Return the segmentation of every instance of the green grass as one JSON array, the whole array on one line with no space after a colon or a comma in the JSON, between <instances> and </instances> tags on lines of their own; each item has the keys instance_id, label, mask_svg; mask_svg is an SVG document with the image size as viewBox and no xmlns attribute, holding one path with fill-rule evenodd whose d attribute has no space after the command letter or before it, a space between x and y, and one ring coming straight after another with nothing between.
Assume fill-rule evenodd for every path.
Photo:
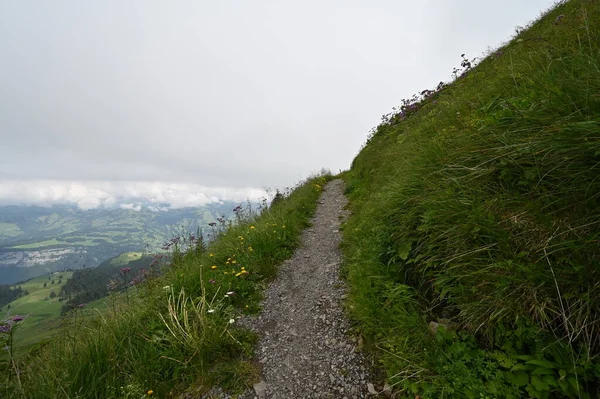
<instances>
[{"instance_id":1,"label":"green grass","mask_svg":"<svg viewBox=\"0 0 600 399\"><path fill-rule=\"evenodd\" d=\"M32 346L50 337L55 333L59 327L59 320L61 313L62 304L58 301L58 297L50 298L52 292L58 295L62 287L71 276L72 272L58 272L48 276L41 276L30 280L24 283L19 285L23 290L28 292L28 294L13 301L1 309L3 315L2 319L11 315L22 315L27 317L21 324L18 335L16 335L14 340L16 356L20 357L26 354ZM58 284L59 276L62 276L62 282ZM55 284L51 284L53 279Z\"/></svg>"},{"instance_id":2,"label":"green grass","mask_svg":"<svg viewBox=\"0 0 600 399\"><path fill-rule=\"evenodd\" d=\"M377 127L345 175L353 214L344 229L345 270L350 284L349 309L390 383L402 394L426 398L533 397L538 398L597 397L600 373L600 285L599 252L600 222L600 88L600 4L594 1L571 1L557 7L466 74L406 112L404 118L394 114ZM432 321L446 325L435 335L428 327Z\"/></svg>"},{"instance_id":3,"label":"green grass","mask_svg":"<svg viewBox=\"0 0 600 399\"><path fill-rule=\"evenodd\" d=\"M50 240L46 240L34 243L19 245L11 247L11 248L16 249L34 249L46 247L51 246L63 245L67 244L66 242L55 239L48 239Z\"/></svg>"},{"instance_id":4,"label":"green grass","mask_svg":"<svg viewBox=\"0 0 600 399\"><path fill-rule=\"evenodd\" d=\"M116 266L120 266L125 265L132 261L140 259L142 257L143 253L139 252L125 252L112 259L111 264Z\"/></svg>"},{"instance_id":5,"label":"green grass","mask_svg":"<svg viewBox=\"0 0 600 399\"><path fill-rule=\"evenodd\" d=\"M0 222L0 237L17 237L23 233L21 230L17 225L12 223Z\"/></svg>"},{"instance_id":6,"label":"green grass","mask_svg":"<svg viewBox=\"0 0 600 399\"><path fill-rule=\"evenodd\" d=\"M63 332L12 367L6 368L0 386L0 396L35 398L141 398L151 389L156 398L178 397L182 393L199 396L215 384L237 393L257 381L258 369L251 361L256 335L236 325L237 318L244 313L253 313L259 310L262 289L276 274L278 265L292 254L298 243L301 231L307 226L327 177L314 177L295 189L287 197L259 215L251 214L245 208L239 212L239 223L221 225L219 238L207 247L193 244L188 237L180 237L171 248L170 265L163 264L164 275L150 278L141 286L133 287L98 303L100 310L77 309L63 319ZM16 330L16 340L21 330Z\"/></svg>"}]
</instances>

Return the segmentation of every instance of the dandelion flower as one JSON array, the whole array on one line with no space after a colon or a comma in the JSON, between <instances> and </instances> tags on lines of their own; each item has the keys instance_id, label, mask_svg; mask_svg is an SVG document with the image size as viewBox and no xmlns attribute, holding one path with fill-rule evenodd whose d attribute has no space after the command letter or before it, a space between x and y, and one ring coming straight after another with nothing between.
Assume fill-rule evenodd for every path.
<instances>
[{"instance_id":1,"label":"dandelion flower","mask_svg":"<svg viewBox=\"0 0 600 399\"><path fill-rule=\"evenodd\" d=\"M210 253L209 256L210 257L214 257L214 254Z\"/></svg>"},{"instance_id":2,"label":"dandelion flower","mask_svg":"<svg viewBox=\"0 0 600 399\"><path fill-rule=\"evenodd\" d=\"M217 267L218 266L214 265L212 266L211 267L212 271L213 270L217 269Z\"/></svg>"},{"instance_id":3,"label":"dandelion flower","mask_svg":"<svg viewBox=\"0 0 600 399\"><path fill-rule=\"evenodd\" d=\"M255 229L255 226L250 226L250 229Z\"/></svg>"},{"instance_id":4,"label":"dandelion flower","mask_svg":"<svg viewBox=\"0 0 600 399\"><path fill-rule=\"evenodd\" d=\"M236 260L232 260L231 263L234 264L236 263Z\"/></svg>"},{"instance_id":5,"label":"dandelion flower","mask_svg":"<svg viewBox=\"0 0 600 399\"><path fill-rule=\"evenodd\" d=\"M153 390L148 390L147 393L148 395L152 395L153 394Z\"/></svg>"}]
</instances>

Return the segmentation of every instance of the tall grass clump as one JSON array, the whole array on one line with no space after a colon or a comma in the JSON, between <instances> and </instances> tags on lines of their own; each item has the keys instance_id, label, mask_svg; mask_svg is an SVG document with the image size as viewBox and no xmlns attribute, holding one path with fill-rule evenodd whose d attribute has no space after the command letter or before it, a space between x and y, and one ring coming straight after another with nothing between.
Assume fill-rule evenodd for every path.
<instances>
[{"instance_id":1,"label":"tall grass clump","mask_svg":"<svg viewBox=\"0 0 600 399\"><path fill-rule=\"evenodd\" d=\"M158 257L164 261L162 275L147 275L143 284L131 283L128 291L110 296L108 310L91 316L82 305L63 319L65 326L60 334L15 364L11 363L1 371L0 397L29 398L90 398L199 397L216 385L235 392L255 383L259 371L251 361L256 335L238 325L239 316L259 310L262 287L276 275L278 265L291 255L298 243L301 232L308 224L323 186L330 176L314 177L281 195L279 200L258 213L247 207L236 207L236 221L211 225L213 240L208 244L200 237L189 235L172 239L165 247L171 252L168 257ZM135 281L128 278L129 269L125 268L121 271L125 281Z\"/></svg>"},{"instance_id":2,"label":"tall grass clump","mask_svg":"<svg viewBox=\"0 0 600 399\"><path fill-rule=\"evenodd\" d=\"M389 115L375 129L345 176L353 214L345 226L346 271L350 284L350 310L366 338L365 343L377 356L390 384L402 393L424 397L582 398L597 397L600 374L600 202L600 2L575 0L558 4L535 23L474 66L463 57L462 71L451 84L444 84L409 101Z\"/></svg>"}]
</instances>

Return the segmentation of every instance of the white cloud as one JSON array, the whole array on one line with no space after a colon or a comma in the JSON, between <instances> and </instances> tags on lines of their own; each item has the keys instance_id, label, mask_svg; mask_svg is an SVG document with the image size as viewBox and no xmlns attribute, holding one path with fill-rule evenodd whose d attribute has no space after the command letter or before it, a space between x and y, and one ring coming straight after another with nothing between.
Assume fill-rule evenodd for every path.
<instances>
[{"instance_id":1,"label":"white cloud","mask_svg":"<svg viewBox=\"0 0 600 399\"><path fill-rule=\"evenodd\" d=\"M193 184L181 183L129 181L88 181L35 180L31 179L26 180L6 179L0 181L0 204L26 204L47 205L65 203L75 204L82 209L90 209L100 207L112 207L119 203L121 208L126 209L140 210L142 202L152 204L154 211L164 210L165 203L172 208L192 207L225 201L242 201L249 199L254 201L266 196L266 192L262 189L252 188L209 187Z\"/></svg>"},{"instance_id":2,"label":"white cloud","mask_svg":"<svg viewBox=\"0 0 600 399\"><path fill-rule=\"evenodd\" d=\"M95 181L181 181L208 186L246 187L290 185L324 166L334 172L347 168L378 119L404 98L449 78L464 52L471 58L509 38L516 25L524 25L554 0L468 0L296 1L182 1L120 0L87 1L57 0L49 1L0 1L0 178L90 181L84 184L44 186L33 197L36 201L78 198L81 206L95 206L94 198L104 205L117 195L151 197L176 204L201 203L223 195L225 189L208 190L161 183L125 186L117 183L118 193Z\"/></svg>"}]
</instances>

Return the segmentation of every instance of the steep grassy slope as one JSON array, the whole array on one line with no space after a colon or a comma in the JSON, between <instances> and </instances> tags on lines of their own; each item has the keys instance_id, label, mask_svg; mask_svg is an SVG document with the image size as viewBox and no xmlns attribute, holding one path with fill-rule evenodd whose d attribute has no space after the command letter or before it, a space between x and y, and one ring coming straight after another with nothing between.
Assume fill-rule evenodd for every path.
<instances>
[{"instance_id":1,"label":"steep grassy slope","mask_svg":"<svg viewBox=\"0 0 600 399\"><path fill-rule=\"evenodd\" d=\"M349 307L392 384L401 392L426 398L461 397L597 397L600 372L600 258L600 2L574 0L558 6L475 68L470 68L454 82L405 105L376 128L346 175L353 216L345 226L346 269L351 287Z\"/></svg>"},{"instance_id":2,"label":"steep grassy slope","mask_svg":"<svg viewBox=\"0 0 600 399\"><path fill-rule=\"evenodd\" d=\"M161 265L159 256L155 267L163 267L163 276L148 275L145 284L135 285L107 302L107 308L96 317L84 317L82 309L76 309L65 321L66 326L60 335L21 361L0 363L0 398L84 398L199 397L215 384L234 390L243 388L255 381L258 369L249 361L255 339L254 334L237 326L237 318L241 313L256 312L259 307L261 291L265 283L274 276L280 263L292 254L301 233L315 209L322 187L329 177L314 177L258 215L240 207L235 209L238 223L213 226L212 233L220 236L207 247L194 236L174 238L170 243L171 263ZM20 332L19 321L11 321L9 326L16 337ZM126 267L121 270L123 281L131 281L130 270ZM10 337L3 326L0 330L0 340Z\"/></svg>"}]
</instances>

